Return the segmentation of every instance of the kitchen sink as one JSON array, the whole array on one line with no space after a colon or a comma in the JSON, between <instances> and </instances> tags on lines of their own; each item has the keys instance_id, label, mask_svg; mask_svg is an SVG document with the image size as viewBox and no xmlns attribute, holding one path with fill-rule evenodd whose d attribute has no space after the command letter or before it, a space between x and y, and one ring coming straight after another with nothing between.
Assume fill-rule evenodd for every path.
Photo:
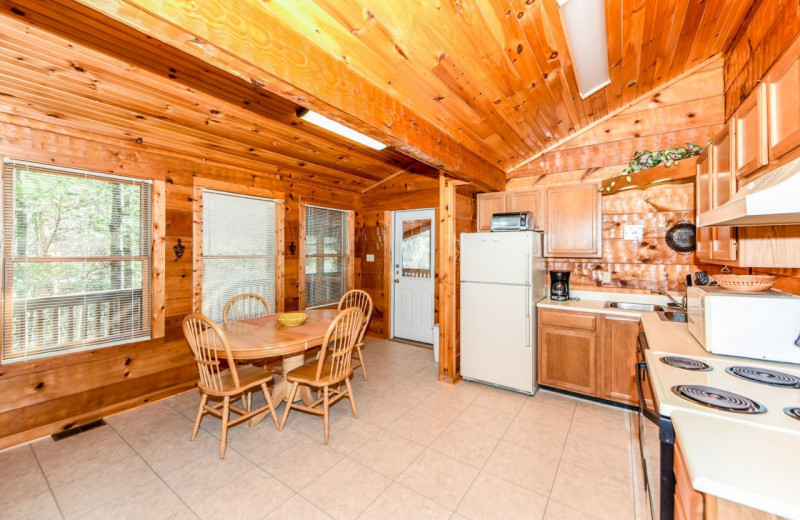
<instances>
[{"instance_id":1,"label":"kitchen sink","mask_svg":"<svg viewBox=\"0 0 800 520\"><path fill-rule=\"evenodd\" d=\"M685 312L665 311L659 311L658 314L661 320L666 321L685 323L687 322L687 315Z\"/></svg>"},{"instance_id":2,"label":"kitchen sink","mask_svg":"<svg viewBox=\"0 0 800 520\"><path fill-rule=\"evenodd\" d=\"M625 310L648 311L666 311L665 307L659 305L651 304L634 303L624 302L606 302L604 306L607 308L613 308Z\"/></svg>"}]
</instances>

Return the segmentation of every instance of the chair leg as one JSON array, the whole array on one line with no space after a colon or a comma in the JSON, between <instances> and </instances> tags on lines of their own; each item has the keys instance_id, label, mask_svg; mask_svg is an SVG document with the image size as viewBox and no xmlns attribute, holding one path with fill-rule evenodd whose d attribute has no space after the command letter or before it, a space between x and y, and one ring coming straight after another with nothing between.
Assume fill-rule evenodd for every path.
<instances>
[{"instance_id":1,"label":"chair leg","mask_svg":"<svg viewBox=\"0 0 800 520\"><path fill-rule=\"evenodd\" d=\"M323 393L324 417L324 440L325 444L328 444L330 427L329 426L329 387L325 386L322 391Z\"/></svg>"},{"instance_id":2,"label":"chair leg","mask_svg":"<svg viewBox=\"0 0 800 520\"><path fill-rule=\"evenodd\" d=\"M275 407L274 407L270 392L268 390L266 383L261 385L262 391L269 409L269 412L272 418L274 424L277 429L279 425L276 415Z\"/></svg>"},{"instance_id":3,"label":"chair leg","mask_svg":"<svg viewBox=\"0 0 800 520\"><path fill-rule=\"evenodd\" d=\"M358 357L361 367L361 368L365 381L368 380L367 372L365 366L365 360L364 362L362 351L360 346L356 346Z\"/></svg>"},{"instance_id":4,"label":"chair leg","mask_svg":"<svg viewBox=\"0 0 800 520\"><path fill-rule=\"evenodd\" d=\"M196 418L194 424L191 436L191 440L194 440L199 429L203 414L205 405L206 405L208 399L208 395L202 392L201 397L201 401L198 410Z\"/></svg>"},{"instance_id":5,"label":"chair leg","mask_svg":"<svg viewBox=\"0 0 800 520\"><path fill-rule=\"evenodd\" d=\"M347 389L349 399L354 418L357 418L357 409L351 384L348 377L345 382ZM363 368L363 363L362 366Z\"/></svg>"},{"instance_id":6,"label":"chair leg","mask_svg":"<svg viewBox=\"0 0 800 520\"><path fill-rule=\"evenodd\" d=\"M287 420L289 412L292 406L299 384L300 383L295 382L292 386L286 403L286 407L281 421L278 428L281 432Z\"/></svg>"},{"instance_id":7,"label":"chair leg","mask_svg":"<svg viewBox=\"0 0 800 520\"><path fill-rule=\"evenodd\" d=\"M230 396L225 396L223 401L222 422L222 430L220 444L220 458L224 459L227 443L227 439L228 425L230 409Z\"/></svg>"}]
</instances>

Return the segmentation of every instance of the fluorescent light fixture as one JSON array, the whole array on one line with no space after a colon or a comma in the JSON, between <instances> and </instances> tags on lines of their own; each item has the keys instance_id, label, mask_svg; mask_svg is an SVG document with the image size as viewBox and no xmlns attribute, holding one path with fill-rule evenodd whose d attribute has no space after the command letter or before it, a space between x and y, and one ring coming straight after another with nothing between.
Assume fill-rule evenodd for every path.
<instances>
[{"instance_id":1,"label":"fluorescent light fixture","mask_svg":"<svg viewBox=\"0 0 800 520\"><path fill-rule=\"evenodd\" d=\"M650 184L651 185L667 182L674 180L671 178L663 178L665 179L660 179L652 181Z\"/></svg>"},{"instance_id":2,"label":"fluorescent light fixture","mask_svg":"<svg viewBox=\"0 0 800 520\"><path fill-rule=\"evenodd\" d=\"M580 92L581 98L586 98L610 83L607 48L607 42L604 4L604 0L556 0L560 7Z\"/></svg>"},{"instance_id":3,"label":"fluorescent light fixture","mask_svg":"<svg viewBox=\"0 0 800 520\"><path fill-rule=\"evenodd\" d=\"M315 125L378 151L385 149L388 146L380 142L345 126L339 123L308 109L302 108L297 111L298 117Z\"/></svg>"},{"instance_id":4,"label":"fluorescent light fixture","mask_svg":"<svg viewBox=\"0 0 800 520\"><path fill-rule=\"evenodd\" d=\"M619 189L618 192L635 189L637 189L641 187L637 185L631 185Z\"/></svg>"}]
</instances>

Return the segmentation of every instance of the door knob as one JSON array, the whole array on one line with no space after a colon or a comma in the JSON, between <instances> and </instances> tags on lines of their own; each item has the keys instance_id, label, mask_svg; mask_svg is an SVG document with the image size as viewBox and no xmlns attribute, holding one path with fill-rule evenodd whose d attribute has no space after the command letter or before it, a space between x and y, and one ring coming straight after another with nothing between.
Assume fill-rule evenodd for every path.
<instances>
[{"instance_id":1,"label":"door knob","mask_svg":"<svg viewBox=\"0 0 800 520\"><path fill-rule=\"evenodd\" d=\"M399 279L394 279L394 283L397 283L395 284L399 283Z\"/></svg>"}]
</instances>

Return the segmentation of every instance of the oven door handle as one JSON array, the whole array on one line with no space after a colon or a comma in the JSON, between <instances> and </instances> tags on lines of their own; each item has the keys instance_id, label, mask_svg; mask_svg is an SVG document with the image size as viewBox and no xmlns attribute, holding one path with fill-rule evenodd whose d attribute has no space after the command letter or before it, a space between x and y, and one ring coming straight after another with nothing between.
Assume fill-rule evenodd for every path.
<instances>
[{"instance_id":1,"label":"oven door handle","mask_svg":"<svg viewBox=\"0 0 800 520\"><path fill-rule=\"evenodd\" d=\"M642 385L649 384L646 380L648 370L645 362L640 362L636 364L637 376L637 390L639 401L639 406L640 414L657 425L659 421L659 415L649 408L647 406L644 396Z\"/></svg>"}]
</instances>

